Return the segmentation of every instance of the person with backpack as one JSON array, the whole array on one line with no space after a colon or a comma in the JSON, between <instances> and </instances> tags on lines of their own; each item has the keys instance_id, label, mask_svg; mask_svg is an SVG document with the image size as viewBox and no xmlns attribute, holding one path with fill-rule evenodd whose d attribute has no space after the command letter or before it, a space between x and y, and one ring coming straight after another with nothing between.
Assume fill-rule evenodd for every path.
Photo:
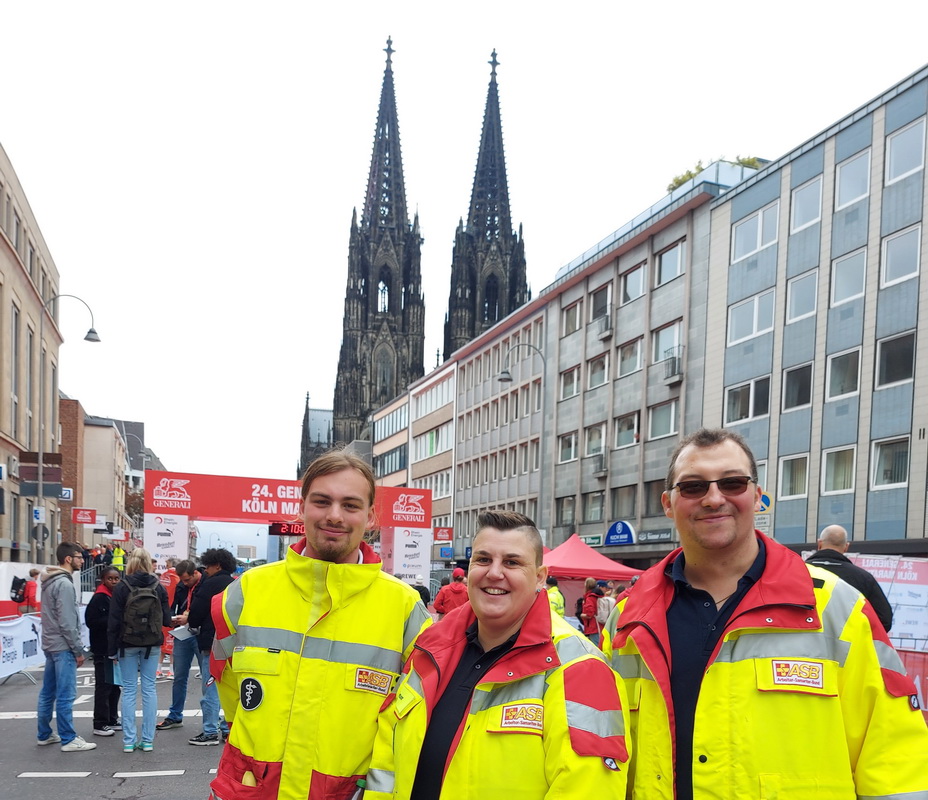
<instances>
[{"instance_id":1,"label":"person with backpack","mask_svg":"<svg viewBox=\"0 0 928 800\"><path fill-rule=\"evenodd\" d=\"M22 579L14 578L11 593L11 599L18 603L18 610L20 614L25 614L34 613L38 610L37 593L37 579L40 573L38 569L34 568L30 570L28 579Z\"/></svg>"},{"instance_id":2,"label":"person with backpack","mask_svg":"<svg viewBox=\"0 0 928 800\"><path fill-rule=\"evenodd\" d=\"M582 632L595 644L599 645L600 627L596 617L599 598L603 596L603 590L597 586L595 578L589 577L585 580L585 589L580 608L579 618L582 625Z\"/></svg>"},{"instance_id":3,"label":"person with backpack","mask_svg":"<svg viewBox=\"0 0 928 800\"><path fill-rule=\"evenodd\" d=\"M156 673L163 641L162 628L171 626L167 594L154 573L151 555L143 548L136 548L129 554L126 564L126 576L113 590L108 627L108 656L119 663L122 685L123 752L130 753L137 749L147 752L152 752L157 716ZM136 720L136 698L140 675L141 680L142 712L141 740L137 739Z\"/></svg>"}]
</instances>

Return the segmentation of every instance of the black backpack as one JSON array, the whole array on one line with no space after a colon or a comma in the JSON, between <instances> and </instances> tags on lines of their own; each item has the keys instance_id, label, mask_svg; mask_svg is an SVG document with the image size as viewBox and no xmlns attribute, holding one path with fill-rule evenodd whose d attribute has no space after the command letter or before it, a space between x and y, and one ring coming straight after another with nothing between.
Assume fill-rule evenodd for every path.
<instances>
[{"instance_id":1,"label":"black backpack","mask_svg":"<svg viewBox=\"0 0 928 800\"><path fill-rule=\"evenodd\" d=\"M576 600L575 615L579 621L583 609L584 599L585 596L581 596Z\"/></svg>"},{"instance_id":2,"label":"black backpack","mask_svg":"<svg viewBox=\"0 0 928 800\"><path fill-rule=\"evenodd\" d=\"M163 640L162 636L163 618L161 600L157 590L160 585L157 581L151 585L141 586L131 584L126 580L129 591L124 607L122 641L124 647L146 647L146 659L150 654L151 647L160 646Z\"/></svg>"},{"instance_id":3,"label":"black backpack","mask_svg":"<svg viewBox=\"0 0 928 800\"><path fill-rule=\"evenodd\" d=\"M24 602L25 596L25 588L27 579L13 576L10 593L10 597L12 601L20 604Z\"/></svg>"}]
</instances>

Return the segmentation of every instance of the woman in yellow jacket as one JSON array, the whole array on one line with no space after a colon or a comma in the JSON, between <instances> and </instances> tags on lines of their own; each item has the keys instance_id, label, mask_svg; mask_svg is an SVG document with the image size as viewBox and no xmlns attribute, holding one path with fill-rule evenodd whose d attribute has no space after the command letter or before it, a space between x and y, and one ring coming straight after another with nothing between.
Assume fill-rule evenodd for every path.
<instances>
[{"instance_id":1,"label":"woman in yellow jacket","mask_svg":"<svg viewBox=\"0 0 928 800\"><path fill-rule=\"evenodd\" d=\"M472 800L479 797L524 800L583 797L620 798L625 797L627 753L623 688L595 646L551 611L545 587L546 568L541 565L541 538L530 519L513 512L485 512L479 518L468 582L469 602L420 635L397 690L384 705L363 800L435 800Z\"/></svg>"}]
</instances>

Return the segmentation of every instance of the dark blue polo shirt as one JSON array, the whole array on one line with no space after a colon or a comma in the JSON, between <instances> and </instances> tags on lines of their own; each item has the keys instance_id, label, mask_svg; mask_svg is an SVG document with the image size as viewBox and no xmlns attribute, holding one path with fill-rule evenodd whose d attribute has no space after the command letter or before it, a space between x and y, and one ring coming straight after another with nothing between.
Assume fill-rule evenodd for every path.
<instances>
[{"instance_id":1,"label":"dark blue polo shirt","mask_svg":"<svg viewBox=\"0 0 928 800\"><path fill-rule=\"evenodd\" d=\"M706 591L692 587L684 576L685 559L682 552L668 567L666 573L674 582L675 596L667 612L667 620L671 651L671 673L670 680L675 719L676 758L675 763L677 800L693 800L692 777L693 735L696 707L701 684L711 655L732 613L749 588L761 577L765 566L766 550L763 540L758 538L759 551L753 564L741 578L735 591L718 610L712 596Z\"/></svg>"}]
</instances>

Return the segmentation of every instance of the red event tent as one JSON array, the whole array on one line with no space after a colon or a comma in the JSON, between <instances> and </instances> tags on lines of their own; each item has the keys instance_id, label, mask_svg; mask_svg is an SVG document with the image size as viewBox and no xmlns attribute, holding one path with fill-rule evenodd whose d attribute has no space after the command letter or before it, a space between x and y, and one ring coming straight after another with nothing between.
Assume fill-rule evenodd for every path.
<instances>
[{"instance_id":1,"label":"red event tent","mask_svg":"<svg viewBox=\"0 0 928 800\"><path fill-rule=\"evenodd\" d=\"M580 540L579 536L575 533L563 543L543 556L543 564L548 567L549 574L559 578L583 579L591 577L601 580L612 580L629 581L633 576L641 574L642 570L626 566L611 560Z\"/></svg>"}]
</instances>

